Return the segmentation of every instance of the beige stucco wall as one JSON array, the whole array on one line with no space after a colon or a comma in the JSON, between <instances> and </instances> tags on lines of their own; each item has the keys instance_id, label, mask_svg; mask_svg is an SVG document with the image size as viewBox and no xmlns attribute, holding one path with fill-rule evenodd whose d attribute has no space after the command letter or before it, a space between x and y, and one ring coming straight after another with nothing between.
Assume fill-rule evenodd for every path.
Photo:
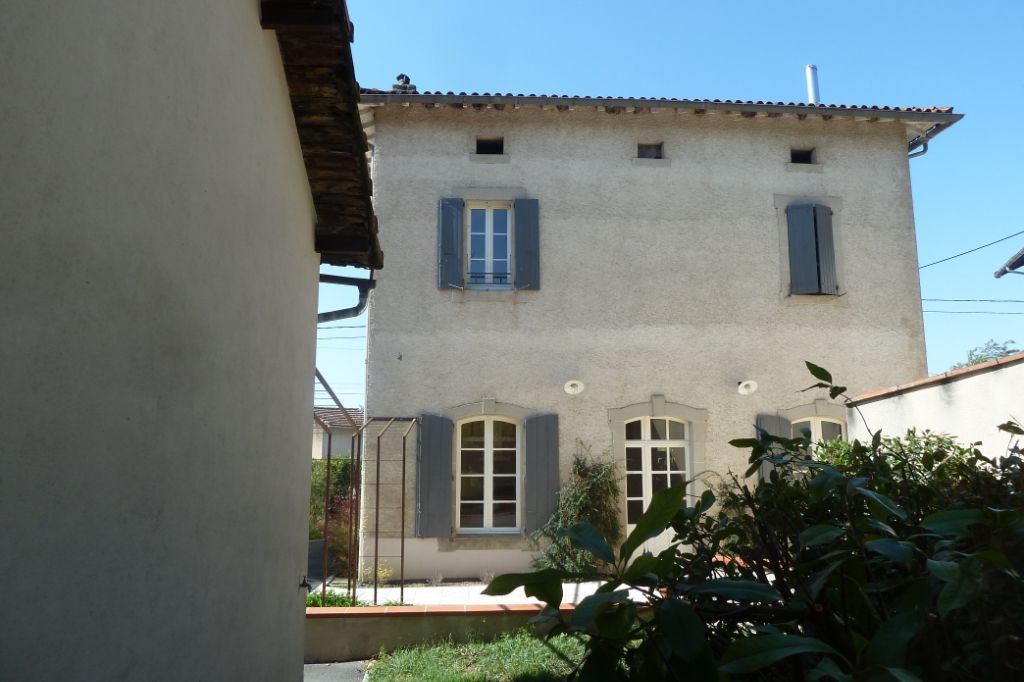
<instances>
[{"instance_id":1,"label":"beige stucco wall","mask_svg":"<svg viewBox=\"0 0 1024 682\"><path fill-rule=\"evenodd\" d=\"M0 680L301 680L308 477L309 413L314 352L317 261L312 242L312 208L275 37L260 28L257 0L119 0L103 3L43 0L6 4L0 29L0 142L3 178L0 193L0 563Z\"/></svg>"},{"instance_id":2,"label":"beige stucco wall","mask_svg":"<svg viewBox=\"0 0 1024 682\"><path fill-rule=\"evenodd\" d=\"M330 448L332 458L340 456L347 457L351 454L353 429L347 427L331 428ZM328 448L328 435L318 423L314 422L313 427L311 453L312 459L326 459Z\"/></svg>"},{"instance_id":3,"label":"beige stucco wall","mask_svg":"<svg viewBox=\"0 0 1024 682\"><path fill-rule=\"evenodd\" d=\"M414 106L376 108L375 193L388 261L369 306L367 415L418 415L488 398L559 415L563 479L577 438L599 455L612 447L607 410L647 401L661 393L666 401L708 410L706 468L717 473L744 468L745 456L726 441L752 433L755 414L812 402L815 395L799 391L813 381L802 364L805 358L827 367L854 392L919 376L926 370L905 133L902 124L788 117L772 118L670 111L614 115L589 111L430 109ZM520 188L540 202L541 290L490 294L437 289L437 202L441 197L514 193ZM841 297L789 297L784 206L795 201L814 201L832 206ZM507 160L482 164L470 155L475 136L504 136ZM421 553L413 571L431 574L446 560L436 540L414 540L409 551ZM667 162L634 162L637 142L664 141ZM816 147L820 165L800 168L788 164L790 147ZM484 550L459 556L466 576L494 564ZM737 395L737 381L754 378L761 388L751 396ZM587 389L575 398L562 391L567 379L582 379Z\"/></svg>"},{"instance_id":4,"label":"beige stucco wall","mask_svg":"<svg viewBox=\"0 0 1024 682\"><path fill-rule=\"evenodd\" d=\"M1024 416L1024 399L1020 390L1024 383L1024 361L958 377L954 380L930 385L858 405L859 413L851 408L848 413L851 438L869 440L873 432L879 430L886 436L901 436L910 428L953 435L962 444L980 443L979 450L990 459L1004 456L1012 443L1024 448L1024 440L999 430L997 426L1011 419L1021 420Z\"/></svg>"}]
</instances>

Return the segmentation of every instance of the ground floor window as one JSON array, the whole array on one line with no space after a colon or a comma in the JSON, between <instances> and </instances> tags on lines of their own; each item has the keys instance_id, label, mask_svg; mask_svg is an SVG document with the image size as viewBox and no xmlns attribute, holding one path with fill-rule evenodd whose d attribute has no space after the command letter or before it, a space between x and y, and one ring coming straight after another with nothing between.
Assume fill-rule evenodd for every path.
<instances>
[{"instance_id":1,"label":"ground floor window","mask_svg":"<svg viewBox=\"0 0 1024 682\"><path fill-rule=\"evenodd\" d=\"M499 529L515 530L521 527L519 496L519 452L520 428L515 421L499 417L484 417L459 422L457 430L456 495L458 502L457 528L460 532Z\"/></svg>"},{"instance_id":2,"label":"ground floor window","mask_svg":"<svg viewBox=\"0 0 1024 682\"><path fill-rule=\"evenodd\" d=\"M643 417L625 422L625 456L627 524L634 525L649 504L654 493L670 486L684 484L687 475L689 458L689 436L687 423L676 419Z\"/></svg>"},{"instance_id":3,"label":"ground floor window","mask_svg":"<svg viewBox=\"0 0 1024 682\"><path fill-rule=\"evenodd\" d=\"M792 438L799 438L808 434L812 443L845 438L845 423L839 420L816 417L811 417L792 422Z\"/></svg>"}]
</instances>

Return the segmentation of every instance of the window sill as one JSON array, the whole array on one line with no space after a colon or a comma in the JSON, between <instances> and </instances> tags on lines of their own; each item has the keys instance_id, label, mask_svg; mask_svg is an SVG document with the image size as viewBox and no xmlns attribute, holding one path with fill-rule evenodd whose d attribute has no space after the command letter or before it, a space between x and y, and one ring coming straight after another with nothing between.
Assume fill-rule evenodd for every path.
<instances>
[{"instance_id":1,"label":"window sill","mask_svg":"<svg viewBox=\"0 0 1024 682\"><path fill-rule=\"evenodd\" d=\"M523 292L511 289L471 289L467 288L462 290L452 290L452 300L457 303L491 302L496 303L521 303L526 302L525 298L521 295Z\"/></svg>"},{"instance_id":2,"label":"window sill","mask_svg":"<svg viewBox=\"0 0 1024 682\"><path fill-rule=\"evenodd\" d=\"M495 164L509 163L510 156L507 154L479 154L471 153L469 156L469 160L474 163Z\"/></svg>"},{"instance_id":3,"label":"window sill","mask_svg":"<svg viewBox=\"0 0 1024 682\"><path fill-rule=\"evenodd\" d=\"M632 165L642 167L671 167L671 159L665 158L631 158Z\"/></svg>"},{"instance_id":4,"label":"window sill","mask_svg":"<svg viewBox=\"0 0 1024 682\"><path fill-rule=\"evenodd\" d=\"M805 164L786 162L786 168L787 172L810 173L823 173L823 164L819 163Z\"/></svg>"},{"instance_id":5,"label":"window sill","mask_svg":"<svg viewBox=\"0 0 1024 682\"><path fill-rule=\"evenodd\" d=\"M521 529L513 532L497 532L493 531L473 532L460 531L457 535L447 538L438 538L438 552L448 552L468 550L509 550L532 551L533 547L529 539L523 535Z\"/></svg>"},{"instance_id":6,"label":"window sill","mask_svg":"<svg viewBox=\"0 0 1024 682\"><path fill-rule=\"evenodd\" d=\"M841 291L837 294L786 294L785 301L787 305L796 306L825 305L840 307L848 307L848 303L845 299L845 291Z\"/></svg>"},{"instance_id":7,"label":"window sill","mask_svg":"<svg viewBox=\"0 0 1024 682\"><path fill-rule=\"evenodd\" d=\"M511 529L461 529L456 532L456 537L503 536L516 536L521 534L522 530L516 527Z\"/></svg>"}]
</instances>

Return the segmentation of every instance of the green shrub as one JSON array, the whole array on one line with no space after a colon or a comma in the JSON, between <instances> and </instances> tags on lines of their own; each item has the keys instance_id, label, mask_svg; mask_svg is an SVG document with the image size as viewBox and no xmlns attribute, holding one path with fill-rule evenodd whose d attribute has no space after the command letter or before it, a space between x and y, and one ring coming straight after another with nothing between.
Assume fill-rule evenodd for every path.
<instances>
[{"instance_id":1,"label":"green shrub","mask_svg":"<svg viewBox=\"0 0 1024 682\"><path fill-rule=\"evenodd\" d=\"M622 546L616 549L590 524L580 523L564 531L575 547L598 557L608 568L607 583L580 603L570 617L558 613L565 573L551 569L497 577L486 590L487 594L504 594L520 586L549 605L544 614L556 631L588 634L586 658L574 674L583 680L834 680L842 682L977 680L1019 680L1024 665L1024 473L1024 460L1016 447L998 461L988 460L974 448L957 446L944 436L913 432L901 439L884 439L877 432L869 445L855 442L818 452L826 461L810 458L808 440L780 438L764 433L732 443L750 451L748 477L769 461L775 467L768 480L754 487L734 475L717 497L707 490L693 507L683 507L684 486L659 491ZM645 540L669 528L676 534L673 545L657 555L635 555ZM844 392L824 369L807 365L833 398ZM645 594L651 609L644 611L630 597L630 588ZM1019 423L1006 423L1000 428L1018 435L1024 432Z\"/></svg>"},{"instance_id":2,"label":"green shrub","mask_svg":"<svg viewBox=\"0 0 1024 682\"><path fill-rule=\"evenodd\" d=\"M354 602L349 594L327 591L326 596L326 600L322 599L322 595L320 590L315 590L306 596L306 607L320 607L324 606L331 607L339 607L366 606L366 603L358 600Z\"/></svg>"},{"instance_id":3,"label":"green shrub","mask_svg":"<svg viewBox=\"0 0 1024 682\"><path fill-rule=\"evenodd\" d=\"M589 522L605 537L615 539L620 535L618 470L611 459L594 460L578 442L571 468L570 480L559 490L557 509L545 525L533 534L532 538L536 544L547 543L543 553L532 562L536 569L552 568L578 579L584 579L595 576L601 566L590 553L574 547L567 537L559 535L559 530L583 522Z\"/></svg>"},{"instance_id":4,"label":"green shrub","mask_svg":"<svg viewBox=\"0 0 1024 682\"><path fill-rule=\"evenodd\" d=\"M309 540L323 538L323 529L325 494L325 489L327 478L327 461L314 459L311 462L311 476L309 510ZM341 499L347 499L351 485L350 464L348 460L340 458L331 460L331 491L332 504Z\"/></svg>"}]
</instances>

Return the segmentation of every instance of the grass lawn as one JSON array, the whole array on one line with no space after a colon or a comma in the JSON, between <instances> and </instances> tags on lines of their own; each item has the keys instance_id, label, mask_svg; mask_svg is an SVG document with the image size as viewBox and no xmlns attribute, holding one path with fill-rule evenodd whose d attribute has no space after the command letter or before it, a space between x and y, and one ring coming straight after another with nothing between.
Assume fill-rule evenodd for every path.
<instances>
[{"instance_id":1,"label":"grass lawn","mask_svg":"<svg viewBox=\"0 0 1024 682\"><path fill-rule=\"evenodd\" d=\"M561 659L542 642L524 630L502 636L490 643L458 644L447 642L396 651L385 654L368 669L367 682L384 682L410 680L429 682L493 682L497 681L538 682L562 680L571 672L572 666ZM568 636L559 636L547 642L572 661L579 661L583 654L583 645Z\"/></svg>"}]
</instances>

